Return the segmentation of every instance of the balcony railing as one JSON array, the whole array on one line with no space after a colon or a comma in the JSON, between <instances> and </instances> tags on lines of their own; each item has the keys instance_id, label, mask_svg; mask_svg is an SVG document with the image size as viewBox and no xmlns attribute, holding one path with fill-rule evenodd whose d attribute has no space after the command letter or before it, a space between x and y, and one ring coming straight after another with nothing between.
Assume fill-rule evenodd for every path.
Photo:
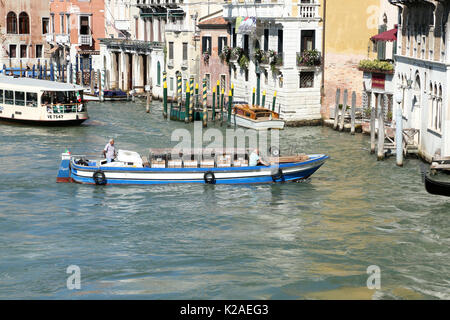
<instances>
[{"instance_id":1,"label":"balcony railing","mask_svg":"<svg viewBox=\"0 0 450 320\"><path fill-rule=\"evenodd\" d=\"M168 61L167 66L170 67L174 67L174 59L168 59Z\"/></svg>"},{"instance_id":2,"label":"balcony railing","mask_svg":"<svg viewBox=\"0 0 450 320\"><path fill-rule=\"evenodd\" d=\"M320 18L319 14L319 10L320 4L316 3L312 2L314 3L299 3L299 16L304 19L318 19Z\"/></svg>"},{"instance_id":3,"label":"balcony railing","mask_svg":"<svg viewBox=\"0 0 450 320\"><path fill-rule=\"evenodd\" d=\"M92 36L90 35L79 35L79 39L78 43L81 45L93 46L92 45Z\"/></svg>"},{"instance_id":4,"label":"balcony railing","mask_svg":"<svg viewBox=\"0 0 450 320\"><path fill-rule=\"evenodd\" d=\"M54 34L46 34L45 36L46 42L50 43L54 41Z\"/></svg>"},{"instance_id":5,"label":"balcony railing","mask_svg":"<svg viewBox=\"0 0 450 320\"><path fill-rule=\"evenodd\" d=\"M70 38L68 34L59 34L55 35L55 42L59 44L69 44L70 42Z\"/></svg>"},{"instance_id":6,"label":"balcony railing","mask_svg":"<svg viewBox=\"0 0 450 320\"><path fill-rule=\"evenodd\" d=\"M182 68L188 68L188 60L182 60L181 67Z\"/></svg>"},{"instance_id":7,"label":"balcony railing","mask_svg":"<svg viewBox=\"0 0 450 320\"><path fill-rule=\"evenodd\" d=\"M165 31L168 32L194 32L194 28L191 26L187 26L179 24L167 24L165 27Z\"/></svg>"},{"instance_id":8,"label":"balcony railing","mask_svg":"<svg viewBox=\"0 0 450 320\"><path fill-rule=\"evenodd\" d=\"M311 67L309 68L320 66L322 62L322 58L320 52L316 50L306 50L302 52L297 52L296 59L297 68L298 67Z\"/></svg>"}]
</instances>

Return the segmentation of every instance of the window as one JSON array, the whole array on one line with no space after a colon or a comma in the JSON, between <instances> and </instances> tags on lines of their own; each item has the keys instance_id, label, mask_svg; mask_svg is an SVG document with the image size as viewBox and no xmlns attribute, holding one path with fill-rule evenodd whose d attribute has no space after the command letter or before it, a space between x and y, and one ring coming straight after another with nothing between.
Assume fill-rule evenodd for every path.
<instances>
[{"instance_id":1,"label":"window","mask_svg":"<svg viewBox=\"0 0 450 320\"><path fill-rule=\"evenodd\" d=\"M208 52L209 55L211 55L211 37L209 36L206 36L202 37L202 53Z\"/></svg>"},{"instance_id":2,"label":"window","mask_svg":"<svg viewBox=\"0 0 450 320\"><path fill-rule=\"evenodd\" d=\"M227 46L227 38L222 36L223 37L218 37L218 54L221 54L223 50L224 47Z\"/></svg>"},{"instance_id":3,"label":"window","mask_svg":"<svg viewBox=\"0 0 450 320\"><path fill-rule=\"evenodd\" d=\"M206 86L207 90L211 90L211 75L209 74L205 74L206 84Z\"/></svg>"},{"instance_id":4,"label":"window","mask_svg":"<svg viewBox=\"0 0 450 320\"><path fill-rule=\"evenodd\" d=\"M26 93L26 105L29 107L37 107L37 93Z\"/></svg>"},{"instance_id":5,"label":"window","mask_svg":"<svg viewBox=\"0 0 450 320\"><path fill-rule=\"evenodd\" d=\"M17 46L15 45L10 45L9 48L9 58L16 58L17 56Z\"/></svg>"},{"instance_id":6,"label":"window","mask_svg":"<svg viewBox=\"0 0 450 320\"><path fill-rule=\"evenodd\" d=\"M55 19L54 14L51 14L51 33L54 33L55 31Z\"/></svg>"},{"instance_id":7,"label":"window","mask_svg":"<svg viewBox=\"0 0 450 320\"><path fill-rule=\"evenodd\" d=\"M49 32L49 18L42 18L42 34L48 34Z\"/></svg>"},{"instance_id":8,"label":"window","mask_svg":"<svg viewBox=\"0 0 450 320\"><path fill-rule=\"evenodd\" d=\"M264 51L268 51L269 49L269 29L264 29Z\"/></svg>"},{"instance_id":9,"label":"window","mask_svg":"<svg viewBox=\"0 0 450 320\"><path fill-rule=\"evenodd\" d=\"M314 86L314 72L301 72L300 75L300 83L299 88L313 88Z\"/></svg>"},{"instance_id":10,"label":"window","mask_svg":"<svg viewBox=\"0 0 450 320\"><path fill-rule=\"evenodd\" d=\"M183 54L182 52L183 56L182 57L183 61L189 60L188 59L188 43L184 42L183 43Z\"/></svg>"},{"instance_id":11,"label":"window","mask_svg":"<svg viewBox=\"0 0 450 320\"><path fill-rule=\"evenodd\" d=\"M305 51L306 50L311 50L315 49L315 30L302 30L301 33L301 52Z\"/></svg>"},{"instance_id":12,"label":"window","mask_svg":"<svg viewBox=\"0 0 450 320\"><path fill-rule=\"evenodd\" d=\"M169 59L174 59L174 44L173 42L169 42Z\"/></svg>"},{"instance_id":13,"label":"window","mask_svg":"<svg viewBox=\"0 0 450 320\"><path fill-rule=\"evenodd\" d=\"M15 92L15 105L20 106L25 106L25 93L23 92Z\"/></svg>"},{"instance_id":14,"label":"window","mask_svg":"<svg viewBox=\"0 0 450 320\"><path fill-rule=\"evenodd\" d=\"M23 12L19 14L19 34L29 34L30 32L30 28L29 17L27 13Z\"/></svg>"},{"instance_id":15,"label":"window","mask_svg":"<svg viewBox=\"0 0 450 320\"><path fill-rule=\"evenodd\" d=\"M245 34L243 38L244 42L243 47L244 52L248 57L249 55L249 35L247 34Z\"/></svg>"},{"instance_id":16,"label":"window","mask_svg":"<svg viewBox=\"0 0 450 320\"><path fill-rule=\"evenodd\" d=\"M44 45L36 45L36 54L35 58L42 58L43 46Z\"/></svg>"},{"instance_id":17,"label":"window","mask_svg":"<svg viewBox=\"0 0 450 320\"><path fill-rule=\"evenodd\" d=\"M67 28L66 34L70 34L70 14L67 14L66 23L66 30Z\"/></svg>"},{"instance_id":18,"label":"window","mask_svg":"<svg viewBox=\"0 0 450 320\"><path fill-rule=\"evenodd\" d=\"M282 29L278 29L278 53L282 53L283 51L283 31Z\"/></svg>"},{"instance_id":19,"label":"window","mask_svg":"<svg viewBox=\"0 0 450 320\"><path fill-rule=\"evenodd\" d=\"M10 34L17 34L17 17L15 13L13 12L9 12L7 16L7 33Z\"/></svg>"},{"instance_id":20,"label":"window","mask_svg":"<svg viewBox=\"0 0 450 320\"><path fill-rule=\"evenodd\" d=\"M60 34L63 34L65 29L64 26L64 15L62 12L60 15Z\"/></svg>"},{"instance_id":21,"label":"window","mask_svg":"<svg viewBox=\"0 0 450 320\"><path fill-rule=\"evenodd\" d=\"M173 85L174 87L174 78L172 77L170 77L169 86L169 90L172 91L174 90Z\"/></svg>"},{"instance_id":22,"label":"window","mask_svg":"<svg viewBox=\"0 0 450 320\"><path fill-rule=\"evenodd\" d=\"M27 58L27 45L20 45L20 58Z\"/></svg>"},{"instance_id":23,"label":"window","mask_svg":"<svg viewBox=\"0 0 450 320\"><path fill-rule=\"evenodd\" d=\"M182 92L185 93L186 92L187 84L187 79L183 79Z\"/></svg>"},{"instance_id":24,"label":"window","mask_svg":"<svg viewBox=\"0 0 450 320\"><path fill-rule=\"evenodd\" d=\"M2 90L0 90L0 103L4 103L3 96L4 98L4 91ZM0 112L1 114L1 109Z\"/></svg>"},{"instance_id":25,"label":"window","mask_svg":"<svg viewBox=\"0 0 450 320\"><path fill-rule=\"evenodd\" d=\"M14 92L9 90L5 90L5 104L13 105L14 103Z\"/></svg>"},{"instance_id":26,"label":"window","mask_svg":"<svg viewBox=\"0 0 450 320\"><path fill-rule=\"evenodd\" d=\"M232 28L232 47L235 48L237 44L237 37L235 28Z\"/></svg>"},{"instance_id":27,"label":"window","mask_svg":"<svg viewBox=\"0 0 450 320\"><path fill-rule=\"evenodd\" d=\"M87 16L80 16L80 35L90 35L89 21L89 17Z\"/></svg>"}]
</instances>

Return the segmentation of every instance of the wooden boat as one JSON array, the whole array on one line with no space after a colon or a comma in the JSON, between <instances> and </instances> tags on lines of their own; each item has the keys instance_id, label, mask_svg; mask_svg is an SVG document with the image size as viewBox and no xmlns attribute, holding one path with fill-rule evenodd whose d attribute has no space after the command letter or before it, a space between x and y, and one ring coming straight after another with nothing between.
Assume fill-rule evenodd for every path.
<instances>
[{"instance_id":1,"label":"wooden boat","mask_svg":"<svg viewBox=\"0 0 450 320\"><path fill-rule=\"evenodd\" d=\"M450 179L446 182L431 176L431 175L427 173L424 178L425 187L428 193L436 195L438 195L450 197Z\"/></svg>"},{"instance_id":2,"label":"wooden boat","mask_svg":"<svg viewBox=\"0 0 450 320\"><path fill-rule=\"evenodd\" d=\"M78 125L88 119L87 104L83 96L83 88L79 86L71 84L28 78L17 78L9 76L0 76L0 120L14 122L43 125Z\"/></svg>"},{"instance_id":3,"label":"wooden boat","mask_svg":"<svg viewBox=\"0 0 450 320\"><path fill-rule=\"evenodd\" d=\"M85 156L77 155L72 155L68 152L62 154L62 158L56 182L73 182L85 184L110 185L131 184L141 185L156 184L187 183L214 184L246 184L269 183L292 182L306 179L321 167L329 157L323 154L311 155L294 155L286 157L269 157L270 165L266 166L249 166L249 153L244 150L208 150L194 151L190 154L164 149L150 149L149 157L141 157L138 153L131 151L119 150L116 161L109 163L104 159L88 160Z\"/></svg>"},{"instance_id":4,"label":"wooden boat","mask_svg":"<svg viewBox=\"0 0 450 320\"><path fill-rule=\"evenodd\" d=\"M274 129L283 129L286 121L279 119L279 114L269 109L258 106L253 106L246 104L238 104L233 107L233 112L231 118L232 124L238 125L240 126L257 130Z\"/></svg>"}]
</instances>

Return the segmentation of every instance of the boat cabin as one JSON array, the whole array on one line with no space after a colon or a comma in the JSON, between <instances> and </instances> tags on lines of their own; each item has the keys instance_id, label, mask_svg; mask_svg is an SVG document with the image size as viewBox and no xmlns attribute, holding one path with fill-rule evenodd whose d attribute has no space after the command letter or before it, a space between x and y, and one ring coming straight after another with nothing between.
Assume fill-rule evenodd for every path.
<instances>
[{"instance_id":1,"label":"boat cabin","mask_svg":"<svg viewBox=\"0 0 450 320\"><path fill-rule=\"evenodd\" d=\"M266 108L264 108L257 106L251 106L247 104L238 104L240 105L235 105L233 108L234 113L241 116L254 120L266 120L279 119L279 114Z\"/></svg>"},{"instance_id":2,"label":"boat cabin","mask_svg":"<svg viewBox=\"0 0 450 320\"><path fill-rule=\"evenodd\" d=\"M86 103L83 98L83 88L79 86L70 84L29 78L22 78L7 76L0 76L0 120L7 120L31 121L42 122L59 122L66 121L80 123L88 119Z\"/></svg>"}]
</instances>

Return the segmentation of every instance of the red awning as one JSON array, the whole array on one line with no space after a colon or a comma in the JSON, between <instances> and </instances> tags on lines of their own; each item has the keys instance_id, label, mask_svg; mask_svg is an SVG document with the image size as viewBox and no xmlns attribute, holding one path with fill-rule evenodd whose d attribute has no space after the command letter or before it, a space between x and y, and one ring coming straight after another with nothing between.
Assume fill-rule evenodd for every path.
<instances>
[{"instance_id":1,"label":"red awning","mask_svg":"<svg viewBox=\"0 0 450 320\"><path fill-rule=\"evenodd\" d=\"M396 41L397 39L397 33L398 29L396 28L389 30L381 33L370 38L370 40L375 41Z\"/></svg>"}]
</instances>

